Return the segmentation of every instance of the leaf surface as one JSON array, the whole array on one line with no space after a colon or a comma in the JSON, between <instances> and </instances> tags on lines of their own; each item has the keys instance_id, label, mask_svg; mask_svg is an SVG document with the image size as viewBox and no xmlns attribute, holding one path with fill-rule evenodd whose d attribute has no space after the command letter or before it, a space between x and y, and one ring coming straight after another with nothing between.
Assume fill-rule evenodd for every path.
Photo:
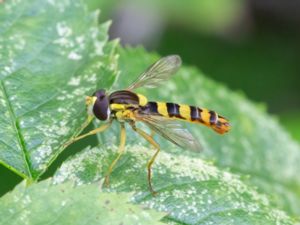
<instances>
[{"instance_id":1,"label":"leaf surface","mask_svg":"<svg viewBox=\"0 0 300 225\"><path fill-rule=\"evenodd\" d=\"M241 182L239 177L228 172L224 172L200 159L181 155L175 155L171 153L161 152L158 157L153 166L153 183L155 190L159 192L154 198L148 190L146 166L147 162L153 154L153 151L140 145L129 145L126 149L126 153L121 158L110 177L110 187L109 191L124 192L134 192L134 202L169 214L162 220L169 223L174 222L177 224L293 224L293 220L287 216L285 212L272 208L268 198L264 195L260 194L254 189ZM110 164L117 155L116 148L109 146L105 146L102 148L88 148L66 161L56 173L54 177L54 183L56 184L68 181L73 181L80 185L102 179L106 173Z\"/></svg>"},{"instance_id":2,"label":"leaf surface","mask_svg":"<svg viewBox=\"0 0 300 225\"><path fill-rule=\"evenodd\" d=\"M144 209L140 206L128 203L132 194L124 193L108 193L100 192L99 184L97 183L74 187L71 183L66 183L58 185L51 185L50 179L30 186L26 188L24 182L17 186L11 193L7 194L0 199L1 206L0 213L0 224L28 224L32 225L39 224L76 224L80 225L85 224L108 224L117 225L122 224L126 225L137 224L164 224L158 221L166 214Z\"/></svg>"},{"instance_id":3,"label":"leaf surface","mask_svg":"<svg viewBox=\"0 0 300 225\"><path fill-rule=\"evenodd\" d=\"M110 87L115 78L114 63L114 51L116 43L112 42L107 46L107 31L109 23L97 25L98 13L90 13L82 2L78 0L70 2L66 0L53 1L31 0L29 1L6 1L0 4L0 120L0 163L14 171L21 176L28 179L37 179L62 150L62 146L76 131L86 116L84 103L85 95L91 94L99 83L103 87Z\"/></svg>"}]
</instances>

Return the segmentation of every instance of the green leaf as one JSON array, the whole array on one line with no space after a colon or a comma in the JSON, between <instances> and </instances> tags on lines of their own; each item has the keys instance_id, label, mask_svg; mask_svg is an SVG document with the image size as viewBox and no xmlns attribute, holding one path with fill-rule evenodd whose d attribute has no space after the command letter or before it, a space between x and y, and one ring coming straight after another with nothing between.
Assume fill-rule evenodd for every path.
<instances>
[{"instance_id":1,"label":"green leaf","mask_svg":"<svg viewBox=\"0 0 300 225\"><path fill-rule=\"evenodd\" d=\"M153 155L153 151L140 145L129 146L126 147L126 152L122 157L110 177L110 191L135 192L134 202L145 205L163 212L168 212L165 222L175 222L181 224L292 224L293 222L283 211L272 209L269 201L266 196L260 194L252 188L240 181L238 176L222 171L200 159L182 155L180 156L164 152L160 153L153 167L153 184L156 191L158 191L158 195L153 197L148 190L147 175L146 167L147 161ZM93 182L102 178L107 171L108 167L117 154L115 147L107 146L101 148L88 148L81 152L64 163L54 177L54 183L61 183L69 180L74 181L78 184Z\"/></svg>"},{"instance_id":2,"label":"green leaf","mask_svg":"<svg viewBox=\"0 0 300 225\"><path fill-rule=\"evenodd\" d=\"M112 42L107 46L107 32L109 23L97 25L98 12L90 13L81 1L54 0L48 1L36 0L28 1L6 1L0 4L0 125L0 163L27 179L37 179L62 150L62 146L72 135L76 134L86 115L84 103L84 97L91 94L99 84L103 87L110 88L115 78L116 74L114 62L116 59L114 54L116 42Z\"/></svg>"},{"instance_id":3,"label":"green leaf","mask_svg":"<svg viewBox=\"0 0 300 225\"><path fill-rule=\"evenodd\" d=\"M51 185L50 179L30 186L27 189L24 182L17 186L11 193L7 194L0 199L1 208L0 211L0 224L28 224L32 225L39 224L103 224L122 224L126 225L135 224L163 224L158 221L166 214L156 212L153 210L146 210L137 205L134 205L128 202L132 194L124 193L106 193L100 192L99 184L96 183L92 184L74 187L71 183L66 183L58 185Z\"/></svg>"},{"instance_id":4,"label":"green leaf","mask_svg":"<svg viewBox=\"0 0 300 225\"><path fill-rule=\"evenodd\" d=\"M300 130L298 129L300 126L300 112L294 112L290 113L284 113L280 115L280 121L283 125L291 134L293 138L298 141L299 144L300 140Z\"/></svg>"},{"instance_id":5,"label":"green leaf","mask_svg":"<svg viewBox=\"0 0 300 225\"><path fill-rule=\"evenodd\" d=\"M239 93L234 93L223 86L207 78L198 70L192 67L184 67L170 80L157 89L139 90L151 100L183 103L211 109L228 118L232 124L232 129L228 134L221 136L215 133L210 129L192 124L185 124L189 128L202 144L204 152L195 157L204 157L208 160L212 160L220 168L230 169L230 171L249 177L247 182L258 187L261 192L271 195L273 205L285 210L294 215L300 215L300 177L297 172L300 171L300 147L278 123L276 119L266 113L261 106L255 105ZM116 88L124 88L140 73L152 63L159 58L157 55L146 53L142 48L137 49L119 49L120 57L119 65L121 73ZM163 140L159 140L163 150L167 152L171 144ZM136 139L132 139L132 143L136 143ZM181 150L177 151L182 154Z\"/></svg>"}]
</instances>

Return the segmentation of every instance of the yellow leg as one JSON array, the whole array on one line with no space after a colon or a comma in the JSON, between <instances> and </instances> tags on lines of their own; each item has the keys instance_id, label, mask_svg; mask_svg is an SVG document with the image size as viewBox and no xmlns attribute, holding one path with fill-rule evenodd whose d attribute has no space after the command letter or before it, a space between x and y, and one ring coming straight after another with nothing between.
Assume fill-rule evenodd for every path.
<instances>
[{"instance_id":1,"label":"yellow leg","mask_svg":"<svg viewBox=\"0 0 300 225\"><path fill-rule=\"evenodd\" d=\"M148 183L150 192L155 196L157 194L154 190L152 186L151 177L152 179L152 173L151 169L152 165L154 162L160 150L160 147L158 143L156 143L154 139L148 134L142 130L138 128L133 124L131 124L132 127L134 131L135 131L143 137L151 144L155 147L156 151L154 155L152 157L147 163L148 177Z\"/></svg>"},{"instance_id":2,"label":"yellow leg","mask_svg":"<svg viewBox=\"0 0 300 225\"><path fill-rule=\"evenodd\" d=\"M155 134L156 134L155 131L154 132L151 128L151 132L150 135L153 139Z\"/></svg>"},{"instance_id":3,"label":"yellow leg","mask_svg":"<svg viewBox=\"0 0 300 225\"><path fill-rule=\"evenodd\" d=\"M88 136L93 135L97 133L102 132L111 126L112 121L109 121L109 122L85 134L78 136L77 137L72 139L66 143L64 144L64 148L77 141Z\"/></svg>"},{"instance_id":4,"label":"yellow leg","mask_svg":"<svg viewBox=\"0 0 300 225\"><path fill-rule=\"evenodd\" d=\"M114 167L120 158L123 153L125 148L126 136L126 132L124 123L121 123L121 128L120 139L120 143L118 151L118 156L116 158L111 164L109 168L105 178L105 182L104 182L107 187L109 186L109 178L112 171Z\"/></svg>"}]
</instances>

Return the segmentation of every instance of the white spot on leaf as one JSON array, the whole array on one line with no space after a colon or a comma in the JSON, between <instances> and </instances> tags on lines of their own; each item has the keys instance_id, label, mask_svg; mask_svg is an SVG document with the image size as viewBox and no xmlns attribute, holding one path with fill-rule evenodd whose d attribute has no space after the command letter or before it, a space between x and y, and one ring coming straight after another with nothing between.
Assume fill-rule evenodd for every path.
<instances>
[{"instance_id":1,"label":"white spot on leaf","mask_svg":"<svg viewBox=\"0 0 300 225\"><path fill-rule=\"evenodd\" d=\"M62 36L67 37L71 35L72 33L72 29L66 25L66 22L58 22L56 25L56 29L59 36Z\"/></svg>"},{"instance_id":2,"label":"white spot on leaf","mask_svg":"<svg viewBox=\"0 0 300 225\"><path fill-rule=\"evenodd\" d=\"M82 77L72 77L70 81L69 80L68 85L73 86L78 86L80 84L81 78Z\"/></svg>"},{"instance_id":3,"label":"white spot on leaf","mask_svg":"<svg viewBox=\"0 0 300 225\"><path fill-rule=\"evenodd\" d=\"M76 61L81 59L82 57L82 56L73 51L69 53L68 58L72 60L76 60Z\"/></svg>"}]
</instances>

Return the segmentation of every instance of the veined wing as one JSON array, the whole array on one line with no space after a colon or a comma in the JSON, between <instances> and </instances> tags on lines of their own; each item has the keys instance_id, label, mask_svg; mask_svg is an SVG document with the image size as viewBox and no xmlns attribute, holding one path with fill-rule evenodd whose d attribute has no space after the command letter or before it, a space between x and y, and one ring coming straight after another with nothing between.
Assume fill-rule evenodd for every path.
<instances>
[{"instance_id":1,"label":"veined wing","mask_svg":"<svg viewBox=\"0 0 300 225\"><path fill-rule=\"evenodd\" d=\"M167 80L173 74L178 70L181 65L181 60L180 56L176 55L171 55L164 57L159 60L153 64L144 72L139 76L139 78L128 87L127 90L132 90L144 86L142 87L152 88L156 87L163 81Z\"/></svg>"},{"instance_id":2,"label":"veined wing","mask_svg":"<svg viewBox=\"0 0 300 225\"><path fill-rule=\"evenodd\" d=\"M186 129L180 124L173 120L170 120L160 116L156 116L144 114L138 114L137 116L136 114L136 119L145 123L152 130L173 143L184 149L190 149L188 150L198 151L198 152L202 150L202 148L200 144L194 136Z\"/></svg>"}]
</instances>

